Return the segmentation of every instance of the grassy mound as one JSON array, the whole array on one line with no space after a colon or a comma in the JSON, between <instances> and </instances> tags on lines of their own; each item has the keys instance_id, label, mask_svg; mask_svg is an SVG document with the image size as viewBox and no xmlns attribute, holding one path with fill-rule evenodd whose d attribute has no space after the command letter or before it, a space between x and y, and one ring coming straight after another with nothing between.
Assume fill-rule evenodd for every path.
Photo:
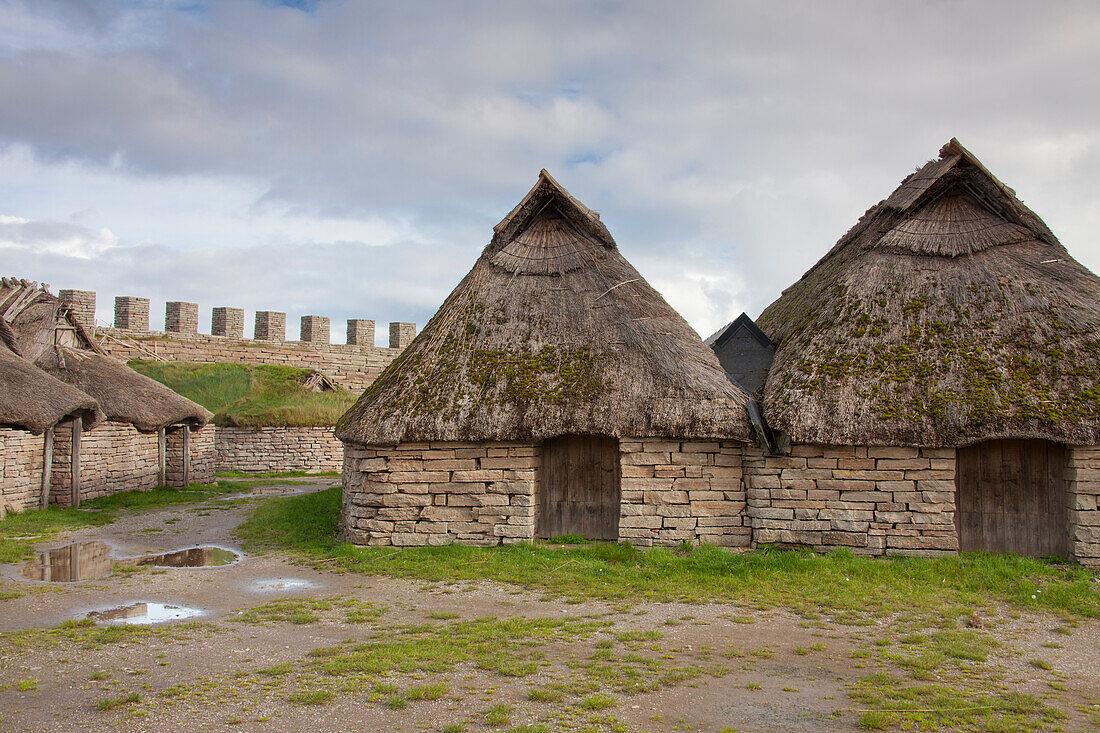
<instances>
[{"instance_id":1,"label":"grassy mound","mask_svg":"<svg viewBox=\"0 0 1100 733\"><path fill-rule=\"evenodd\" d=\"M135 370L160 382L213 412L215 425L238 427L287 426L313 427L334 425L340 416L355 403L356 395L341 386L332 391L314 392L302 386L310 370L286 366L245 364L218 364L179 362L159 362L136 360L128 363Z\"/></svg>"}]
</instances>

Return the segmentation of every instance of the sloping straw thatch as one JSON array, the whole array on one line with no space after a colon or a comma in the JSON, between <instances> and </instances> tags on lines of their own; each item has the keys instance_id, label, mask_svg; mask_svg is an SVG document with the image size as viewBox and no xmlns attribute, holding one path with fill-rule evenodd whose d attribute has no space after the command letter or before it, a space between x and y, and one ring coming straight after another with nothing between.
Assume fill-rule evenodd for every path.
<instances>
[{"instance_id":1,"label":"sloping straw thatch","mask_svg":"<svg viewBox=\"0 0 1100 733\"><path fill-rule=\"evenodd\" d=\"M38 434L60 422L75 418L82 419L83 429L90 430L104 417L93 397L46 374L19 356L9 348L9 341L7 337L0 339L0 425L22 429ZM0 317L0 333L12 333L5 320Z\"/></svg>"},{"instance_id":2,"label":"sloping straw thatch","mask_svg":"<svg viewBox=\"0 0 1100 733\"><path fill-rule=\"evenodd\" d=\"M92 397L111 421L132 423L138 431L149 432L180 423L202 428L213 416L209 411L159 383L134 371L123 363L105 354L72 312L53 295L36 284L5 277L0 288L0 303L7 314L21 354L46 374L75 387Z\"/></svg>"},{"instance_id":3,"label":"sloping straw thatch","mask_svg":"<svg viewBox=\"0 0 1100 733\"><path fill-rule=\"evenodd\" d=\"M764 402L768 421L803 443L956 446L997 438L1043 439L1086 444L1100 443L1100 279L1072 258L1041 220L954 138L940 152L940 156L909 176L891 196L870 209L823 259L763 312L757 323L779 346L765 387Z\"/></svg>"},{"instance_id":4,"label":"sloping straw thatch","mask_svg":"<svg viewBox=\"0 0 1100 733\"><path fill-rule=\"evenodd\" d=\"M729 382L714 355L685 322L621 255L598 215L574 199L543 170L534 188L500 224L477 262L410 346L376 380L337 424L337 436L346 442L388 446L405 441L541 440L563 434L706 437L750 440L743 393Z\"/></svg>"}]
</instances>

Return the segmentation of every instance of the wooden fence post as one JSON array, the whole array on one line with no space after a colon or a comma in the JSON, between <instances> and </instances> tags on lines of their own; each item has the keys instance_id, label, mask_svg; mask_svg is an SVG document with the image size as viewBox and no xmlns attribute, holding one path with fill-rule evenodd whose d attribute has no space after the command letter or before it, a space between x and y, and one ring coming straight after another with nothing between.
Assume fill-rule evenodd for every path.
<instances>
[{"instance_id":1,"label":"wooden fence post","mask_svg":"<svg viewBox=\"0 0 1100 733\"><path fill-rule=\"evenodd\" d=\"M81 434L80 423L80 419L76 418L72 422L71 459L70 472L71 494L71 505L74 507L80 507L80 440Z\"/></svg>"}]
</instances>

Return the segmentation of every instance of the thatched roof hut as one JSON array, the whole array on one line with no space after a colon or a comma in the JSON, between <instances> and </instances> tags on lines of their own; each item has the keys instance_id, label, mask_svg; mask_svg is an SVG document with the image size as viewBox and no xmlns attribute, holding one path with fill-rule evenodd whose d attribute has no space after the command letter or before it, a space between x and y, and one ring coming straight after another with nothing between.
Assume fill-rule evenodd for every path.
<instances>
[{"instance_id":1,"label":"thatched roof hut","mask_svg":"<svg viewBox=\"0 0 1100 733\"><path fill-rule=\"evenodd\" d=\"M20 352L26 360L50 376L75 387L95 399L109 420L133 424L140 432L151 432L170 425L184 424L202 428L213 415L200 405L185 398L158 382L136 372L121 362L105 354L77 318L59 299L37 283L5 277L0 283L0 311L9 322Z\"/></svg>"},{"instance_id":2,"label":"thatched roof hut","mask_svg":"<svg viewBox=\"0 0 1100 733\"><path fill-rule=\"evenodd\" d=\"M409 347L381 374L337 425L337 436L346 442L389 446L406 441L443 441L540 440L564 434L622 436L689 436L749 440L744 393L730 383L716 358L691 328L622 256L598 215L573 198L544 169L532 190L495 228L493 237L476 263Z\"/></svg>"},{"instance_id":3,"label":"thatched roof hut","mask_svg":"<svg viewBox=\"0 0 1100 733\"><path fill-rule=\"evenodd\" d=\"M94 398L67 384L45 373L19 356L13 333L4 319L0 318L0 426L13 427L39 434L62 421L80 418L86 431L100 422L103 416Z\"/></svg>"},{"instance_id":4,"label":"thatched roof hut","mask_svg":"<svg viewBox=\"0 0 1100 733\"><path fill-rule=\"evenodd\" d=\"M1072 258L1046 225L954 138L941 149L939 157L912 174L885 200L871 208L829 252L760 316L757 323L779 346L765 386L766 415L772 426L787 431L794 442L855 445L959 446L996 438L1044 439L1077 444L1100 444L1100 279Z\"/></svg>"}]
</instances>

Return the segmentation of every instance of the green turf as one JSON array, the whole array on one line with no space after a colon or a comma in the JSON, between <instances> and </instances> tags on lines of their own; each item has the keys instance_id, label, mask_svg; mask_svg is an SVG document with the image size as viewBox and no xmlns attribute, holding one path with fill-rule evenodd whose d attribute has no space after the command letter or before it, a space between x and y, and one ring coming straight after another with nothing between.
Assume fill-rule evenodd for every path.
<instances>
[{"instance_id":1,"label":"green turf","mask_svg":"<svg viewBox=\"0 0 1100 733\"><path fill-rule=\"evenodd\" d=\"M309 370L289 366L245 364L215 364L180 362L159 362L135 360L128 363L131 367L205 407L215 414L214 423L220 426L244 427L291 426L313 427L334 425L340 416L354 404L357 395L342 387L330 391L314 392L302 386L302 381L310 374Z\"/></svg>"},{"instance_id":2,"label":"green turf","mask_svg":"<svg viewBox=\"0 0 1100 733\"><path fill-rule=\"evenodd\" d=\"M968 614L994 601L1020 608L1090 616L1100 615L1100 595L1087 570L1075 565L1017 556L973 553L941 558L865 558L843 550L824 555L808 551L759 550L737 553L713 547L642 550L627 544L596 543L572 548L542 543L480 548L463 545L407 548L368 548L338 542L341 502L339 487L312 494L268 500L237 530L247 549L283 548L303 552L334 569L437 581L492 579L570 598L589 598L701 602L733 601L762 608L782 607L810 612L824 609L835 615L929 611L956 616Z\"/></svg>"}]
</instances>

